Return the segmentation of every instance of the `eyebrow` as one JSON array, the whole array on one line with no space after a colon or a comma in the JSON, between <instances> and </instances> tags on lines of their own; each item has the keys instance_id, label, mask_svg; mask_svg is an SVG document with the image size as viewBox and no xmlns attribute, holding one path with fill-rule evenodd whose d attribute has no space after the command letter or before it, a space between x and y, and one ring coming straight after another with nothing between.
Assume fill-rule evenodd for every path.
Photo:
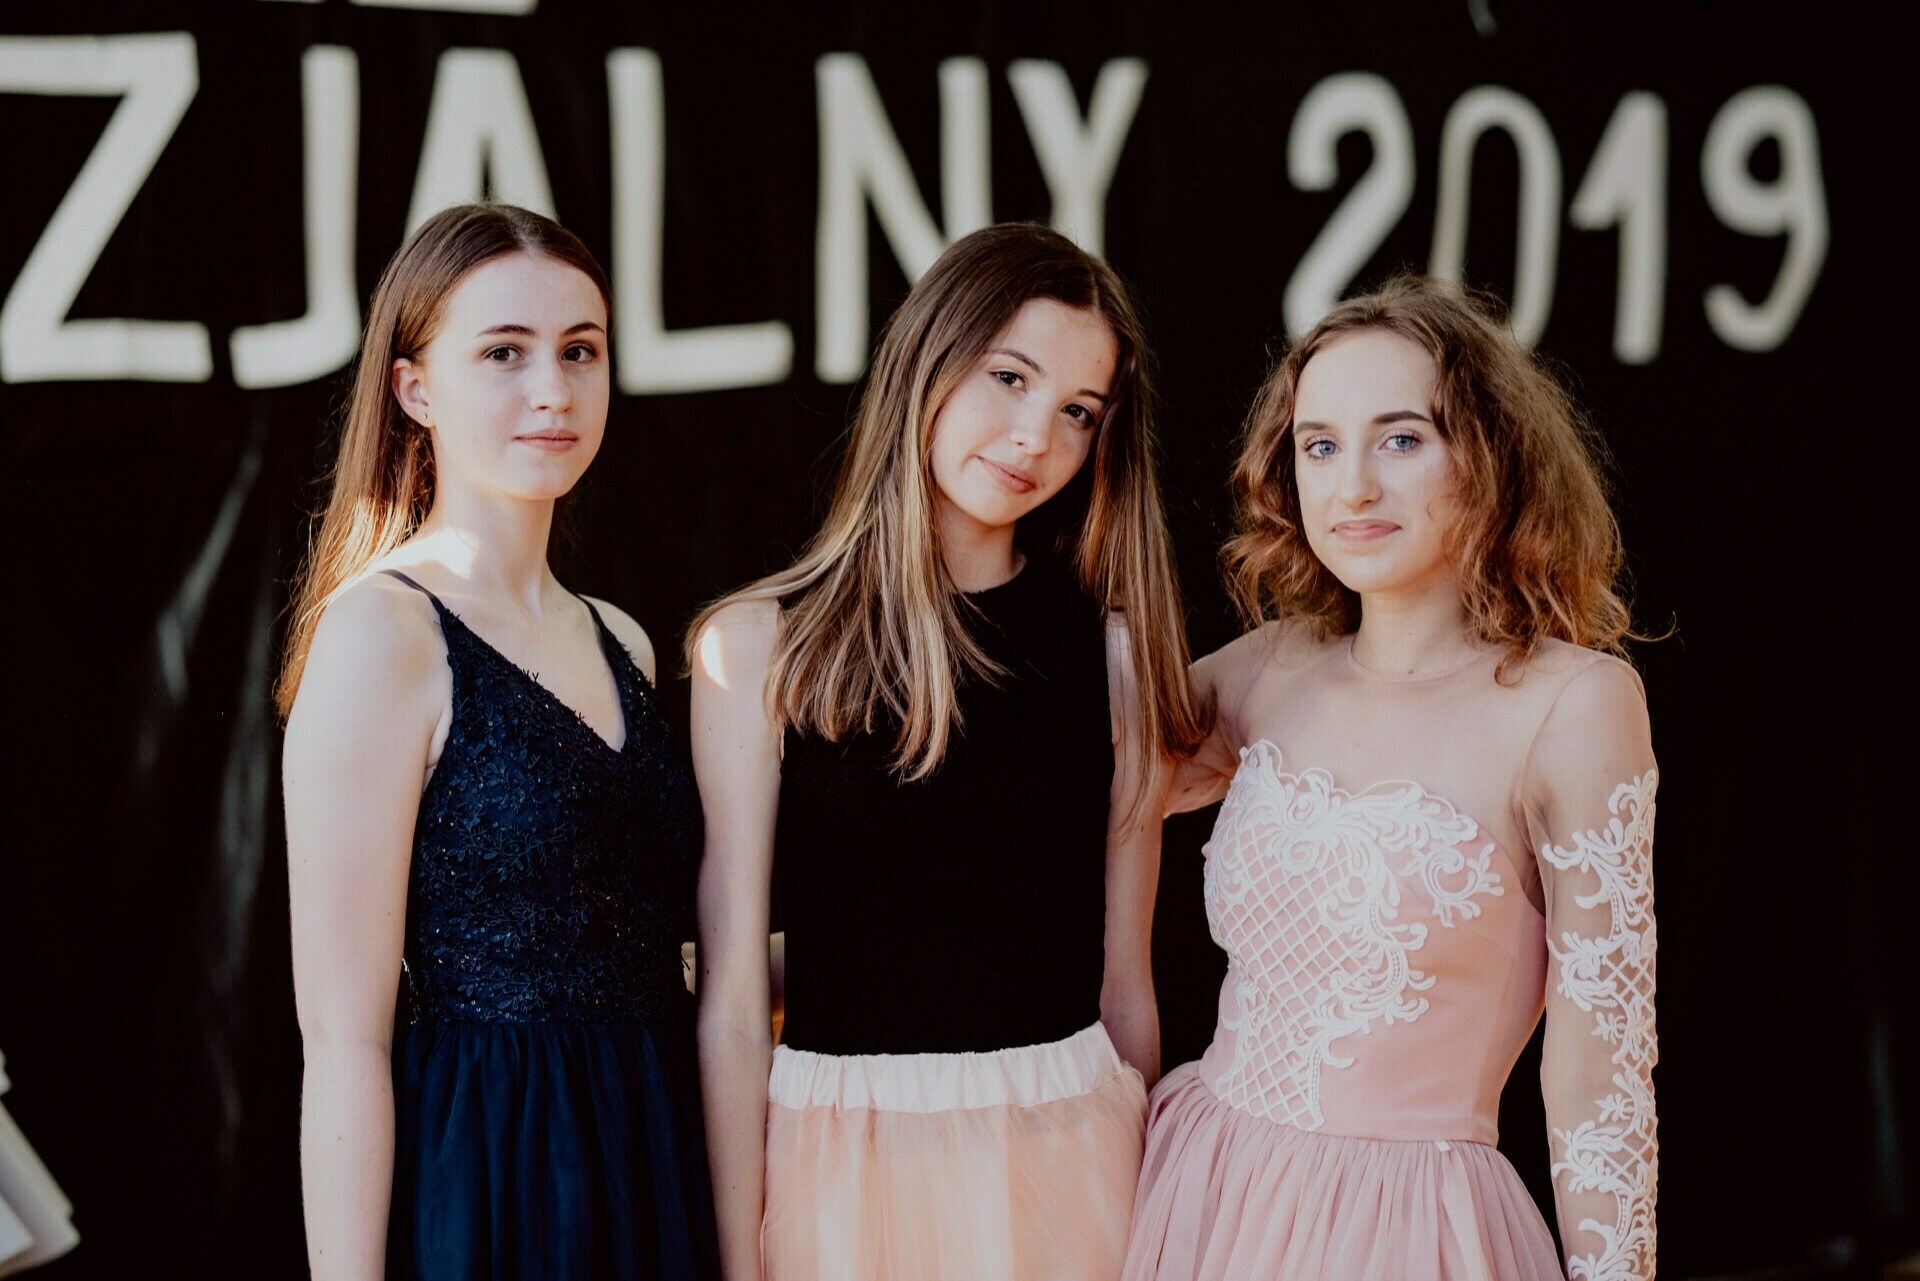
<instances>
[{"instance_id":1,"label":"eyebrow","mask_svg":"<svg viewBox=\"0 0 1920 1281\"><path fill-rule=\"evenodd\" d=\"M997 354L1009 356L1027 365L1043 378L1047 376L1046 371L1037 361L1019 350L1005 347L998 347L989 350L988 354ZM1094 398L1106 402L1109 398L1108 393L1089 388L1081 388L1076 395Z\"/></svg>"},{"instance_id":2,"label":"eyebrow","mask_svg":"<svg viewBox=\"0 0 1920 1281\"><path fill-rule=\"evenodd\" d=\"M1433 425L1432 419L1426 415L1413 410L1396 410L1380 414L1373 419L1372 425L1379 426L1405 421L1419 421ZM1292 427L1296 432L1305 431L1330 430L1329 424L1313 421L1296 421Z\"/></svg>"},{"instance_id":3,"label":"eyebrow","mask_svg":"<svg viewBox=\"0 0 1920 1281\"><path fill-rule=\"evenodd\" d=\"M497 335L537 337L535 329L525 325L509 323L491 326L478 332L477 337ZM606 332L598 322L584 321L575 324L564 331L563 336L590 331Z\"/></svg>"}]
</instances>

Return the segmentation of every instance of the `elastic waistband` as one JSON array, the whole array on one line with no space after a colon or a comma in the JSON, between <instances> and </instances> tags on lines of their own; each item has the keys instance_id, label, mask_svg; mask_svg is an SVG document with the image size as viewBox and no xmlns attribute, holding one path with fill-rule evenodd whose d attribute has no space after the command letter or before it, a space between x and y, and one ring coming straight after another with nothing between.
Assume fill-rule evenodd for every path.
<instances>
[{"instance_id":1,"label":"elastic waistband","mask_svg":"<svg viewBox=\"0 0 1920 1281\"><path fill-rule=\"evenodd\" d=\"M1112 1080L1125 1069L1103 1026L1099 1022L1061 1041L989 1052L855 1055L831 1055L777 1047L769 1081L769 1102L787 1108L871 1109L923 1113L1010 1105L1028 1107L1090 1093Z\"/></svg>"}]
</instances>

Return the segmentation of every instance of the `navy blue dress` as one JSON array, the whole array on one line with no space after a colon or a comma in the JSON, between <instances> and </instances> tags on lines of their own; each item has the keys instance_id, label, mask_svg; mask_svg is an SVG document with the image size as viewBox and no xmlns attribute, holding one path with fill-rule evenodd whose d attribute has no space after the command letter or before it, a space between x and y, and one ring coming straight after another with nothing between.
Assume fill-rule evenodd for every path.
<instances>
[{"instance_id":1,"label":"navy blue dress","mask_svg":"<svg viewBox=\"0 0 1920 1281\"><path fill-rule=\"evenodd\" d=\"M415 829L405 924L403 1012L394 1045L396 1133L388 1276L444 1280L718 1277L717 1254L699 1100L692 1003L682 979L681 941L692 937L694 885L703 829L690 763L669 732L649 682L595 612L595 624L618 688L627 736L617 752L573 711L473 632L433 594L395 573L430 599L440 619L452 676L452 719L441 756L423 794Z\"/></svg>"}]
</instances>

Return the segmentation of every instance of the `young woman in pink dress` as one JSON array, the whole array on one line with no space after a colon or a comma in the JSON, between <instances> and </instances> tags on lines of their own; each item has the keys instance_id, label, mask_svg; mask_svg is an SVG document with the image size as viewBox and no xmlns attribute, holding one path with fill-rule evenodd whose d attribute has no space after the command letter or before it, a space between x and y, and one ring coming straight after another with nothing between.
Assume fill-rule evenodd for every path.
<instances>
[{"instance_id":1,"label":"young woman in pink dress","mask_svg":"<svg viewBox=\"0 0 1920 1281\"><path fill-rule=\"evenodd\" d=\"M1148 954L1166 758L1189 753L1202 735L1189 692L1182 622L1156 490L1145 340L1126 290L1110 267L1046 228L1006 224L959 239L916 284L881 336L824 525L792 567L734 593L694 625L693 752L708 826L700 886L700 1047L725 1275L753 1281L1114 1281L1123 1265L1159 1040ZM784 884L784 1043L769 1043L767 930L773 878Z\"/></svg>"},{"instance_id":2,"label":"young woman in pink dress","mask_svg":"<svg viewBox=\"0 0 1920 1281\"><path fill-rule=\"evenodd\" d=\"M1580 417L1562 389L1483 307L1449 287L1404 279L1337 308L1283 358L1255 404L1235 478L1241 530L1226 550L1233 587L1255 630L1195 665L1196 692L1217 701L1214 735L1176 783L1176 808L1225 800L1206 854L1205 894L1212 934L1230 957L1215 1039L1202 1060L1175 1070L1157 1087L1125 1276L1138 1281L1320 1281L1333 1278L1560 1278L1563 1269L1544 1221L1494 1142L1501 1087L1545 1010L1543 1086L1566 1275L1596 1281L1651 1277L1655 1248L1654 945L1650 866L1656 772L1641 681L1615 651L1629 630L1618 533Z\"/></svg>"}]
</instances>

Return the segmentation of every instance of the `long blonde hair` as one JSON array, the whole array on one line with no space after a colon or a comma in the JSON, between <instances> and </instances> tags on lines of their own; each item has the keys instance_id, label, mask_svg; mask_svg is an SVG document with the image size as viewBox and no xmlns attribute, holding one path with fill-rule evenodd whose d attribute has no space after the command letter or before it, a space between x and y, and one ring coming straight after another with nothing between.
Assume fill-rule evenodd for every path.
<instances>
[{"instance_id":1,"label":"long blonde hair","mask_svg":"<svg viewBox=\"0 0 1920 1281\"><path fill-rule=\"evenodd\" d=\"M611 311L611 291L605 272L579 238L547 217L512 205L485 203L452 206L426 220L391 259L373 295L348 404L327 505L295 583L290 630L275 691L276 707L282 719L292 710L316 627L327 606L370 565L408 540L428 513L434 498L434 463L429 433L403 412L391 390L391 369L397 358L417 359L437 331L446 299L473 270L490 260L515 253L537 254L575 267L590 277Z\"/></svg>"},{"instance_id":2,"label":"long blonde hair","mask_svg":"<svg viewBox=\"0 0 1920 1281\"><path fill-rule=\"evenodd\" d=\"M1102 606L1123 616L1131 643L1137 682L1141 767L1148 771L1156 756L1188 756L1204 734L1189 690L1184 625L1159 495L1146 347L1140 318L1116 272L1057 232L1031 224L1003 224L976 231L953 244L916 284L883 331L843 456L826 520L792 566L726 596L700 613L687 637L689 663L714 613L736 601L772 600L779 605L783 624L767 677L768 708L777 721L836 741L852 731L872 732L883 716L899 725L894 765L906 778L921 779L938 767L960 718L956 694L961 676L992 680L1000 674L967 627L968 606L949 576L940 544L929 455L934 423L953 391L1028 300L1047 299L1094 313L1110 326L1119 348L1119 366L1087 466L1052 506L1086 497L1079 521L1049 512L1079 584Z\"/></svg>"},{"instance_id":3,"label":"long blonde hair","mask_svg":"<svg viewBox=\"0 0 1920 1281\"><path fill-rule=\"evenodd\" d=\"M1425 277L1399 275L1377 290L1339 304L1279 359L1250 411L1234 479L1239 532L1222 550L1232 594L1250 625L1269 617L1304 619L1321 637L1352 632L1360 623L1360 600L1314 554L1307 540L1297 490L1293 416L1300 373L1316 353L1347 333L1378 328L1407 338L1432 355L1438 371L1433 420L1456 469L1461 515L1447 539L1475 637L1506 649L1497 674L1506 680L1546 637L1618 654L1624 639L1637 639L1626 598L1620 530L1608 500L1602 443L1561 381L1502 325L1495 301Z\"/></svg>"}]
</instances>

